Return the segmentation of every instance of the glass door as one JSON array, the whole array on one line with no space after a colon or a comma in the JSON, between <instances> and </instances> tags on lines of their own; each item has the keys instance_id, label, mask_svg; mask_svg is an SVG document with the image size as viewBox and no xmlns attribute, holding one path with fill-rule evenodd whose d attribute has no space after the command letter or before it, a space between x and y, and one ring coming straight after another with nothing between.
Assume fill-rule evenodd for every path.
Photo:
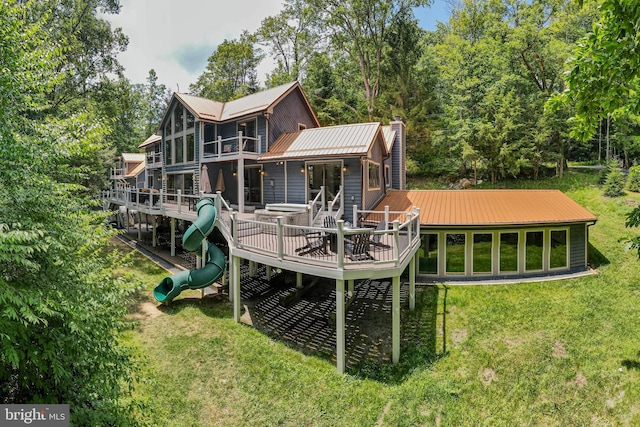
<instances>
[{"instance_id":1,"label":"glass door","mask_svg":"<svg viewBox=\"0 0 640 427\"><path fill-rule=\"evenodd\" d=\"M320 192L323 185L325 188L325 193L324 195L326 203L330 202L335 198L339 191L342 183L342 164L339 162L334 162L330 163L323 163L309 164L307 168L308 173L307 175L309 192L308 197L309 200L313 200ZM334 208L338 210L340 206L336 204Z\"/></svg>"}]
</instances>

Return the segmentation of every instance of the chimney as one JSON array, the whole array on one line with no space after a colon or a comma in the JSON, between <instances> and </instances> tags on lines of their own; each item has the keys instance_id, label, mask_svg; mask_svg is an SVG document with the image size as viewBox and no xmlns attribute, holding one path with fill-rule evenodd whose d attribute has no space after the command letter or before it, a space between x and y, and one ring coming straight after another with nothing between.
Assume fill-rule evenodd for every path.
<instances>
[{"instance_id":1,"label":"chimney","mask_svg":"<svg viewBox=\"0 0 640 427\"><path fill-rule=\"evenodd\" d=\"M396 132L391 153L391 187L394 189L402 190L406 189L406 127L400 116L395 116L394 121L390 122L391 129Z\"/></svg>"}]
</instances>

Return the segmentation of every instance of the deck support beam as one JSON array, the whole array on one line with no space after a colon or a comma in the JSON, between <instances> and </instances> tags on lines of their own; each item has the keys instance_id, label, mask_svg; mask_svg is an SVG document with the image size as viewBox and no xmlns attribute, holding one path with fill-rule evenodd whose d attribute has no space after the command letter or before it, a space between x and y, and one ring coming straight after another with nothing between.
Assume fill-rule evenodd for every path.
<instances>
[{"instance_id":1,"label":"deck support beam","mask_svg":"<svg viewBox=\"0 0 640 427\"><path fill-rule=\"evenodd\" d=\"M238 323L240 322L241 312L240 284L240 269L241 259L236 256L232 256L231 259L232 268L231 277L231 283L232 289L230 293L230 298L232 298L233 304L234 321Z\"/></svg>"},{"instance_id":2,"label":"deck support beam","mask_svg":"<svg viewBox=\"0 0 640 427\"><path fill-rule=\"evenodd\" d=\"M392 279L392 361L394 364L399 362L400 354L400 277L395 275Z\"/></svg>"},{"instance_id":3,"label":"deck support beam","mask_svg":"<svg viewBox=\"0 0 640 427\"><path fill-rule=\"evenodd\" d=\"M338 279L336 281L336 343L337 365L337 369L340 374L345 373L345 317L344 280Z\"/></svg>"},{"instance_id":4,"label":"deck support beam","mask_svg":"<svg viewBox=\"0 0 640 427\"><path fill-rule=\"evenodd\" d=\"M299 290L300 289L303 287L302 274L301 272L297 272L296 275L296 286Z\"/></svg>"},{"instance_id":5,"label":"deck support beam","mask_svg":"<svg viewBox=\"0 0 640 427\"><path fill-rule=\"evenodd\" d=\"M355 280L351 279L347 281L348 286L348 290L347 295L350 300L353 296L354 292L354 281Z\"/></svg>"},{"instance_id":6,"label":"deck support beam","mask_svg":"<svg viewBox=\"0 0 640 427\"><path fill-rule=\"evenodd\" d=\"M409 266L409 308L411 311L415 310L415 301L416 297L415 293L415 289L416 257L414 256L411 260Z\"/></svg>"},{"instance_id":7,"label":"deck support beam","mask_svg":"<svg viewBox=\"0 0 640 427\"><path fill-rule=\"evenodd\" d=\"M256 276L256 262L250 260L249 263L249 276L253 278Z\"/></svg>"},{"instance_id":8,"label":"deck support beam","mask_svg":"<svg viewBox=\"0 0 640 427\"><path fill-rule=\"evenodd\" d=\"M139 243L142 239L142 216L140 211L138 211L137 214L137 233L138 241Z\"/></svg>"},{"instance_id":9,"label":"deck support beam","mask_svg":"<svg viewBox=\"0 0 640 427\"><path fill-rule=\"evenodd\" d=\"M157 247L157 223L158 225L157 217L156 215L152 215L152 247Z\"/></svg>"},{"instance_id":10,"label":"deck support beam","mask_svg":"<svg viewBox=\"0 0 640 427\"><path fill-rule=\"evenodd\" d=\"M272 272L272 267L270 265L266 265L266 280L269 281L271 280Z\"/></svg>"}]
</instances>

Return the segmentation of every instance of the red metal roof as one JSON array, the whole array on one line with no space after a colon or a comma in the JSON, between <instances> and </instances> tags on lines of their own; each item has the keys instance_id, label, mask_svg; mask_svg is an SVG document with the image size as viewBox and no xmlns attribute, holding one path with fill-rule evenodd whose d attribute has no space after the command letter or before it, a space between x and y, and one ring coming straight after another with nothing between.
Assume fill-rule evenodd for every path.
<instances>
[{"instance_id":1,"label":"red metal roof","mask_svg":"<svg viewBox=\"0 0 640 427\"><path fill-rule=\"evenodd\" d=\"M534 224L592 222L598 220L595 216L559 190L394 190L390 190L375 210L384 210L385 205L389 206L390 211L408 211L414 206L420 208L420 221L422 225L441 226L466 226Z\"/></svg>"}]
</instances>

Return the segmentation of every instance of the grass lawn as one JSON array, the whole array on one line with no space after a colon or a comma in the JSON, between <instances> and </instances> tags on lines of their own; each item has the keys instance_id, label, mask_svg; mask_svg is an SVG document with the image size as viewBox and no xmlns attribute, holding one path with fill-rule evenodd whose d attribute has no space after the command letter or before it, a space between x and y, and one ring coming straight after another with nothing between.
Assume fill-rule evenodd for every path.
<instances>
[{"instance_id":1,"label":"grass lawn","mask_svg":"<svg viewBox=\"0 0 640 427\"><path fill-rule=\"evenodd\" d=\"M598 265L599 274L572 280L506 285L419 287L417 310L403 319L403 339L411 335L398 365L368 364L339 376L333 361L307 356L247 326L233 323L229 301L199 300L199 291L183 293L184 301L159 311L150 291L166 273L137 254L134 273L149 285L132 304L132 315L137 325L123 338L138 351L142 368L135 396L144 403L139 422L165 426L229 426L312 425L323 426L506 425L640 425L640 263L633 252L626 252L620 240L640 231L624 229L624 216L640 199L636 194L610 200L595 184L597 173L571 173L563 180L553 179L524 185L528 188L559 188L600 218L590 230L591 260ZM521 182L506 182L501 187L522 187Z\"/></svg>"}]
</instances>

